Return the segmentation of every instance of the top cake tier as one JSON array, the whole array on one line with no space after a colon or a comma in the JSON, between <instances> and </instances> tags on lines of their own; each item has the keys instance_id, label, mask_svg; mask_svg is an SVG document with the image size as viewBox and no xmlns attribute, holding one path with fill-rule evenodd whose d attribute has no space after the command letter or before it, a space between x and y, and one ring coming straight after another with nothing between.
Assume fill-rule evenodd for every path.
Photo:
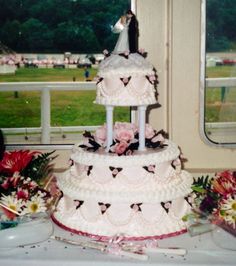
<instances>
[{"instance_id":1,"label":"top cake tier","mask_svg":"<svg viewBox=\"0 0 236 266\"><path fill-rule=\"evenodd\" d=\"M141 55L136 53L127 54L123 53L121 54L112 54L108 56L100 63L98 72L97 83L97 93L95 102L102 105L121 106L132 106L149 105L157 103L156 95L157 75L152 65Z\"/></svg>"}]
</instances>

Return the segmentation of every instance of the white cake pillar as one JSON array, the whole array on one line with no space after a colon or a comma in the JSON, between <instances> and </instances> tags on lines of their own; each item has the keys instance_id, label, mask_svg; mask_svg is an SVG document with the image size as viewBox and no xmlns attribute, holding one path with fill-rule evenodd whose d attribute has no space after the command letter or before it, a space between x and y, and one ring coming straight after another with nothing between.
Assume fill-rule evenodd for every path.
<instances>
[{"instance_id":1,"label":"white cake pillar","mask_svg":"<svg viewBox=\"0 0 236 266\"><path fill-rule=\"evenodd\" d=\"M138 106L138 111L139 127L139 151L144 151L145 149L145 133L146 117L146 106Z\"/></svg>"},{"instance_id":2,"label":"white cake pillar","mask_svg":"<svg viewBox=\"0 0 236 266\"><path fill-rule=\"evenodd\" d=\"M111 145L112 145L113 141L113 111L114 107L112 106L106 106L106 122L107 132L107 136L106 151L108 152Z\"/></svg>"}]
</instances>

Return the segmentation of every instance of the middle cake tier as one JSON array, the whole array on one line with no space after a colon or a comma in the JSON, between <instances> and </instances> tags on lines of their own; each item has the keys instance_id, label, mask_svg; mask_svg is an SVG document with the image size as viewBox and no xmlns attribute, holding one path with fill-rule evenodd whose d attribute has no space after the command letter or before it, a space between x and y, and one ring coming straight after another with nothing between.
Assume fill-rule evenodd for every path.
<instances>
[{"instance_id":1,"label":"middle cake tier","mask_svg":"<svg viewBox=\"0 0 236 266\"><path fill-rule=\"evenodd\" d=\"M125 203L134 202L163 202L187 195L191 190L192 177L186 172L181 170L181 166L179 158L179 150L176 144L166 139L166 148L156 151L150 150L140 153L134 154L130 156L119 156L112 154L100 152L89 152L82 149L75 145L71 157L73 162L73 166L63 174L57 176L57 182L64 195L68 195L72 198L78 198L78 194L82 199L88 199L95 196L98 201L121 202Z\"/></svg>"}]
</instances>

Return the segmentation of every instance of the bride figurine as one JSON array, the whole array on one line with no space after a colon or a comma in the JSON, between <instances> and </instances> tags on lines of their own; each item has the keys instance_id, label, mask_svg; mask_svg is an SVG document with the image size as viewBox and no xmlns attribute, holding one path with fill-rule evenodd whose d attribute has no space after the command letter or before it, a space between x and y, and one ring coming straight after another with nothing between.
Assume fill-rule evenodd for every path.
<instances>
[{"instance_id":1,"label":"bride figurine","mask_svg":"<svg viewBox=\"0 0 236 266\"><path fill-rule=\"evenodd\" d=\"M125 15L120 18L112 29L113 34L114 33L118 33L120 34L115 47L113 51L114 54L124 53L125 52L136 53L138 50L138 23L136 17L132 11L128 10Z\"/></svg>"}]
</instances>

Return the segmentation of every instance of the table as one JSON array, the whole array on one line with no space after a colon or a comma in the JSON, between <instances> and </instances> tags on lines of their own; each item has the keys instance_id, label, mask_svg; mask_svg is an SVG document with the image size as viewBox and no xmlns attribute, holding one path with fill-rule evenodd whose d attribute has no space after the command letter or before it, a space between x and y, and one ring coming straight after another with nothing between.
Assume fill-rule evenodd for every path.
<instances>
[{"instance_id":1,"label":"table","mask_svg":"<svg viewBox=\"0 0 236 266\"><path fill-rule=\"evenodd\" d=\"M0 248L0 265L3 266L17 265L30 266L82 266L107 266L105 265L114 266L129 266L138 265L143 266L147 265L164 266L180 265L197 266L217 265L224 266L236 266L236 251L225 250L217 246L213 241L210 233L203 234L198 236L190 237L188 233L182 235L157 241L160 247L177 247L186 248L188 252L186 255L182 256L162 254L150 254L148 261L142 261L118 257L114 255L101 253L100 251L88 249L84 249L80 247L57 241L53 239L49 239L43 242L27 246L9 249L10 248ZM63 230L54 224L54 235L75 240L80 237Z\"/></svg>"}]
</instances>

